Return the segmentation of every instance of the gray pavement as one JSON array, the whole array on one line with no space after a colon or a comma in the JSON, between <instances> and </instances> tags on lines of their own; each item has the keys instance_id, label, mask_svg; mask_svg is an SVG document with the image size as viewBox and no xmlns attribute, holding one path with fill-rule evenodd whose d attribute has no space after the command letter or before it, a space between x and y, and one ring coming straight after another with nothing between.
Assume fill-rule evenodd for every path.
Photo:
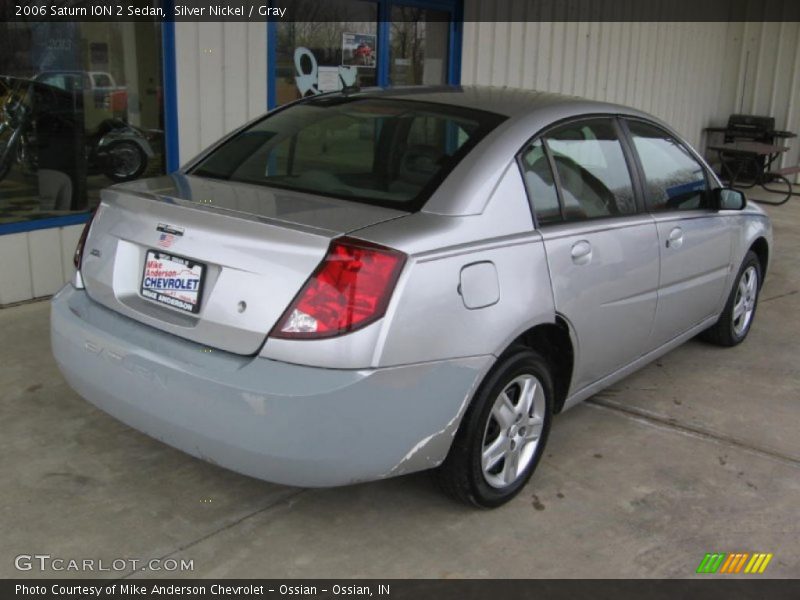
<instances>
[{"instance_id":1,"label":"gray pavement","mask_svg":"<svg viewBox=\"0 0 800 600\"><path fill-rule=\"evenodd\" d=\"M299 490L250 479L184 455L121 424L89 405L68 388L50 356L47 301L0 309L0 577L52 576L349 577L691 577L706 552L774 552L774 557L763 577L800 577L800 265L800 198L783 207L769 208L776 229L775 256L749 340L736 348L722 350L694 340L555 420L546 455L528 488L505 508L487 512L460 507L442 496L425 473L376 483L326 490ZM122 570L101 572L16 570L13 559L20 554L48 554L55 558L96 560L169 558L191 560L195 569L181 573Z\"/></svg>"}]
</instances>

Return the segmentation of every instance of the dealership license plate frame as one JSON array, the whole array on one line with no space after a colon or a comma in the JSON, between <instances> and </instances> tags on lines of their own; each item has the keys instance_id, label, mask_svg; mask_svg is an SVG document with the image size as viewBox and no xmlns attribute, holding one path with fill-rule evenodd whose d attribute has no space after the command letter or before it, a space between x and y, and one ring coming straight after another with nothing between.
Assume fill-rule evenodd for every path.
<instances>
[{"instance_id":1,"label":"dealership license plate frame","mask_svg":"<svg viewBox=\"0 0 800 600\"><path fill-rule=\"evenodd\" d=\"M139 289L141 296L145 299L160 306L171 308L185 314L189 314L196 315L200 312L207 269L207 264L202 262L168 252L158 249L147 249L145 253L145 257ZM175 299L171 296L151 290L146 290L157 294L156 298L145 294L145 280L148 270L148 262L152 257L158 260L165 260L185 266L191 270L197 267L201 267L197 278L199 282L197 291L196 302L192 304L190 308L185 308L162 298L166 298Z\"/></svg>"}]
</instances>

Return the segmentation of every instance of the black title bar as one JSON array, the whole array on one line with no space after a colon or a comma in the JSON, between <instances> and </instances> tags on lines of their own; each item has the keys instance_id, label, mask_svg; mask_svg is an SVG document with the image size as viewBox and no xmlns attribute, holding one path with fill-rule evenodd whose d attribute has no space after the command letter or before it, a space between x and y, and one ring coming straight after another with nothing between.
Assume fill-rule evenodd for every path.
<instances>
[{"instance_id":1,"label":"black title bar","mask_svg":"<svg viewBox=\"0 0 800 600\"><path fill-rule=\"evenodd\" d=\"M378 580L207 580L200 579L146 580L127 579L121 580L0 580L0 599L119 600L169 598L257 599L330 600L454 600L489 599L518 600L534 598L544 600L575 600L586 598L597 600L678 600L744 600L755 599L786 600L800 598L800 580L772 580L768 579L709 576L709 579L675 580Z\"/></svg>"},{"instance_id":2,"label":"black title bar","mask_svg":"<svg viewBox=\"0 0 800 600\"><path fill-rule=\"evenodd\" d=\"M800 2L796 0L462 0L441 0L437 3L443 10L429 11L424 18L428 20L450 20L453 15L447 8L452 8L465 21L482 22L505 21L529 22L544 21L590 21L646 22L667 21L696 22L775 21L779 22L800 21ZM7 21L202 21L345 21L352 20L353 4L350 0L48 0L3 0L0 7L0 19ZM404 18L414 20L417 9L410 7L404 11Z\"/></svg>"}]
</instances>

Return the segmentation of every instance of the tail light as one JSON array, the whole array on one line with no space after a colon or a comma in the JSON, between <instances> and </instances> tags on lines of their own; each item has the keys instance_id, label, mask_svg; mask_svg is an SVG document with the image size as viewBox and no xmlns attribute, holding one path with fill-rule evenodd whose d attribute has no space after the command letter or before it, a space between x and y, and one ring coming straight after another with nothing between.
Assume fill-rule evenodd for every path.
<instances>
[{"instance_id":1,"label":"tail light","mask_svg":"<svg viewBox=\"0 0 800 600\"><path fill-rule=\"evenodd\" d=\"M270 333L271 337L289 339L315 339L338 336L357 330L379 319L384 315L399 275L407 257L401 252L371 243L348 238L341 238L332 242L326 256L308 280Z\"/></svg>"},{"instance_id":2,"label":"tail light","mask_svg":"<svg viewBox=\"0 0 800 600\"><path fill-rule=\"evenodd\" d=\"M80 270L83 252L86 240L96 213L96 211L92 211L87 222L86 222L76 247L73 258L73 263L76 269Z\"/></svg>"}]
</instances>

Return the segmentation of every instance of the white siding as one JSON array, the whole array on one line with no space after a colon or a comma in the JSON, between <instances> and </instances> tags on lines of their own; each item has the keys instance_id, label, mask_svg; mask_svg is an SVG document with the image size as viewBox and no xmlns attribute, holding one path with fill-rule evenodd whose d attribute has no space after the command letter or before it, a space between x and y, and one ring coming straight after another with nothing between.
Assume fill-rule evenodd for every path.
<instances>
[{"instance_id":1,"label":"white siding","mask_svg":"<svg viewBox=\"0 0 800 600\"><path fill-rule=\"evenodd\" d=\"M778 129L800 130L800 22L740 23L616 22L506 22L499 19L544 18L527 2L514 3L511 14L503 14L503 4L466 0L462 62L462 83L519 87L549 91L630 105L664 119L701 150L705 143L703 128L714 125L724 125L730 112L774 115ZM785 165L800 162L800 140L789 141L791 149L783 158Z\"/></svg>"},{"instance_id":2,"label":"white siding","mask_svg":"<svg viewBox=\"0 0 800 600\"><path fill-rule=\"evenodd\" d=\"M728 25L724 23L702 23L542 22L536 23L468 22L464 26L464 47L462 69L462 83L519 86L619 103L636 107L662 118L675 127L693 143L699 143L702 127L728 116L718 102L726 66ZM483 3L483 12L491 3Z\"/></svg>"},{"instance_id":3,"label":"white siding","mask_svg":"<svg viewBox=\"0 0 800 600\"><path fill-rule=\"evenodd\" d=\"M733 36L737 41L730 49L736 53L739 69L734 96L727 98L729 110L743 113L773 115L776 119L776 128L792 130L797 134L800 129L800 22L771 22L763 23L751 22L732 24ZM784 165L797 165L800 161L800 139L788 140L789 151L783 157Z\"/></svg>"},{"instance_id":4,"label":"white siding","mask_svg":"<svg viewBox=\"0 0 800 600\"><path fill-rule=\"evenodd\" d=\"M28 246L29 250L33 297L40 297L54 294L64 284L63 262L61 258L62 247L60 229L43 229L28 233Z\"/></svg>"},{"instance_id":5,"label":"white siding","mask_svg":"<svg viewBox=\"0 0 800 600\"><path fill-rule=\"evenodd\" d=\"M75 248L83 228L83 224L60 228L46 229L0 236L0 306L27 300L52 295L73 277L74 268L72 261Z\"/></svg>"},{"instance_id":6,"label":"white siding","mask_svg":"<svg viewBox=\"0 0 800 600\"><path fill-rule=\"evenodd\" d=\"M27 232L0 236L0 306L29 299L33 297L29 250Z\"/></svg>"},{"instance_id":7,"label":"white siding","mask_svg":"<svg viewBox=\"0 0 800 600\"><path fill-rule=\"evenodd\" d=\"M266 24L237 22L179 22L175 24L178 103L179 162L184 163L225 134L251 119L266 111L267 74L266 69Z\"/></svg>"}]
</instances>

